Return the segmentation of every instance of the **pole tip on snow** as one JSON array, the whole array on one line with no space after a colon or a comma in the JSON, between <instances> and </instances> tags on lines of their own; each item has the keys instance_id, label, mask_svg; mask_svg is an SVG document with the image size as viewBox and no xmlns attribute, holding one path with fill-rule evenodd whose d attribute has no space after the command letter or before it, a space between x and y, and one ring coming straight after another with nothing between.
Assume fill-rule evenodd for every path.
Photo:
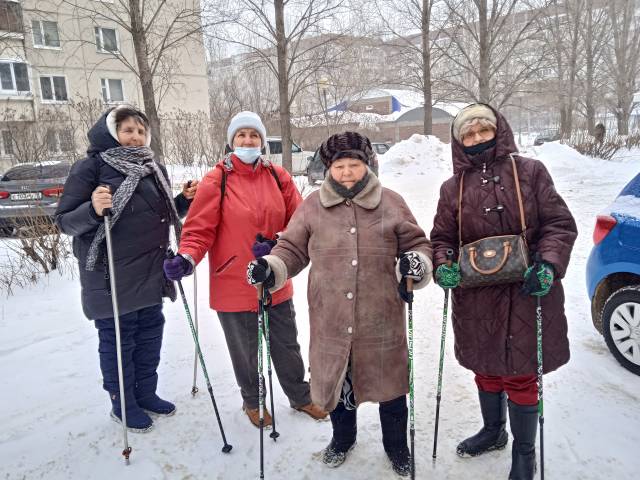
<instances>
[{"instance_id":1,"label":"pole tip on snow","mask_svg":"<svg viewBox=\"0 0 640 480\"><path fill-rule=\"evenodd\" d=\"M222 452L225 453L229 453L232 449L233 448L232 445L228 444L225 444L222 449Z\"/></svg>"},{"instance_id":2,"label":"pole tip on snow","mask_svg":"<svg viewBox=\"0 0 640 480\"><path fill-rule=\"evenodd\" d=\"M122 455L124 456L125 460L125 464L128 465L130 464L129 458L132 450L131 447L128 447L123 450Z\"/></svg>"}]
</instances>

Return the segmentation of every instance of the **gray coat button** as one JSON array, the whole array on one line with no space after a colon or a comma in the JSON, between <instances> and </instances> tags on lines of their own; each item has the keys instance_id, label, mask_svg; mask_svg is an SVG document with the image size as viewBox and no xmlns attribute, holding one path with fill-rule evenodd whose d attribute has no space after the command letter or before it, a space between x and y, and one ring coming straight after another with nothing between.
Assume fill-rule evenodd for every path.
<instances>
[{"instance_id":1,"label":"gray coat button","mask_svg":"<svg viewBox=\"0 0 640 480\"><path fill-rule=\"evenodd\" d=\"M352 300L354 296L352 292L348 292L346 295L346 298L351 300L351 298Z\"/></svg>"}]
</instances>

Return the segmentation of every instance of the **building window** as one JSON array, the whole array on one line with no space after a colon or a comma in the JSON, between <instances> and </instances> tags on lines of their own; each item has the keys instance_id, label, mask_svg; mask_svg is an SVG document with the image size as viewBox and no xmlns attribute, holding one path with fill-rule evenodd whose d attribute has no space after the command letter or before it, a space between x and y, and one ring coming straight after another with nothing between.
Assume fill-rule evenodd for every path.
<instances>
[{"instance_id":1,"label":"building window","mask_svg":"<svg viewBox=\"0 0 640 480\"><path fill-rule=\"evenodd\" d=\"M100 52L105 52L116 53L119 51L118 46L118 38L116 30L111 28L95 27L95 37L97 49Z\"/></svg>"},{"instance_id":2,"label":"building window","mask_svg":"<svg viewBox=\"0 0 640 480\"><path fill-rule=\"evenodd\" d=\"M57 22L40 20L33 20L32 23L33 38L34 46L39 47L53 47L55 48L60 47L60 42L59 38Z\"/></svg>"},{"instance_id":3,"label":"building window","mask_svg":"<svg viewBox=\"0 0 640 480\"><path fill-rule=\"evenodd\" d=\"M22 14L22 9L21 4L15 1L0 0L0 31L20 33L23 33Z\"/></svg>"},{"instance_id":4,"label":"building window","mask_svg":"<svg viewBox=\"0 0 640 480\"><path fill-rule=\"evenodd\" d=\"M5 94L15 94L27 92L30 92L30 88L28 75L27 64L20 62L1 61L0 59L0 93Z\"/></svg>"},{"instance_id":5,"label":"building window","mask_svg":"<svg viewBox=\"0 0 640 480\"><path fill-rule=\"evenodd\" d=\"M1 137L2 151L3 154L8 156L14 154L14 152L11 132L8 130L4 130Z\"/></svg>"},{"instance_id":6,"label":"building window","mask_svg":"<svg viewBox=\"0 0 640 480\"><path fill-rule=\"evenodd\" d=\"M42 100L51 101L67 101L68 99L66 80L64 76L40 76L40 83Z\"/></svg>"},{"instance_id":7,"label":"building window","mask_svg":"<svg viewBox=\"0 0 640 480\"><path fill-rule=\"evenodd\" d=\"M103 100L105 103L122 102L124 101L124 97L123 82L121 79L101 79L101 84Z\"/></svg>"},{"instance_id":8,"label":"building window","mask_svg":"<svg viewBox=\"0 0 640 480\"><path fill-rule=\"evenodd\" d=\"M68 130L60 130L49 128L46 132L46 138L47 151L53 154L69 153L74 151L74 143L73 132Z\"/></svg>"}]
</instances>

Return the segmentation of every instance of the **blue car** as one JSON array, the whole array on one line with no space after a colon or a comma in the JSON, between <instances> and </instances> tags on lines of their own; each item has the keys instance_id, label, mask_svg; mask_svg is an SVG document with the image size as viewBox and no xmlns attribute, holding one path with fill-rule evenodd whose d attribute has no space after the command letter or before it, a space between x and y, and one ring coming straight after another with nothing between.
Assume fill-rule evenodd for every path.
<instances>
[{"instance_id":1,"label":"blue car","mask_svg":"<svg viewBox=\"0 0 640 480\"><path fill-rule=\"evenodd\" d=\"M616 359L626 368L635 374L640 375L640 174L638 174L621 192L608 210L608 214L598 216L593 236L594 246L588 259L586 274L588 292L591 299L592 319L595 327L604 337L608 347Z\"/></svg>"}]
</instances>

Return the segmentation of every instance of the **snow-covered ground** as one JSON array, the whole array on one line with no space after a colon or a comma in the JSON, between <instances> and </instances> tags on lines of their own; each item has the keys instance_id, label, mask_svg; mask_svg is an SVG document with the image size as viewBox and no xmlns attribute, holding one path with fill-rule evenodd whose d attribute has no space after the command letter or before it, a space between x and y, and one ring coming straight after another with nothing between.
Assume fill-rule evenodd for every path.
<instances>
[{"instance_id":1,"label":"snow-covered ground","mask_svg":"<svg viewBox=\"0 0 640 480\"><path fill-rule=\"evenodd\" d=\"M133 450L130 467L122 464L122 428L108 418L108 397L101 387L95 328L82 316L78 280L54 274L37 285L0 300L0 479L250 479L258 477L259 432L244 417L222 332L215 314L208 309L206 261L198 267L201 342L227 437L233 448L230 454L221 453L222 443L204 380L199 376L200 393L192 399L193 343L181 303L165 304L167 323L160 372L160 393L177 404L178 412L174 417L157 419L154 432L128 435ZM606 162L583 157L568 147L553 142L528 151L544 161L575 216L580 232L565 283L572 357L568 365L545 377L545 439L546 475L548 479L576 479L631 478L637 474L637 452L640 441L640 379L619 366L592 325L584 278L585 263L590 249L595 214L611 203L624 184L640 170L640 156L620 162ZM437 368L443 297L441 289L431 285L416 295L415 312L416 417L417 479L506 479L510 462L509 449L474 459L459 459L455 453L455 444L481 426L473 374L458 365L453 355L451 326L448 330L437 464L431 462ZM368 404L359 409L358 444L345 464L337 470L326 469L318 460L318 453L331 439L330 422L315 422L290 408L278 385L275 389L279 437L277 444L265 437L265 478L315 479L394 479L381 444L377 406ZM450 175L450 147L432 138L416 136L395 146L381 160L382 183L403 194L423 228L429 232L441 182ZM295 279L299 337L306 358L309 331L305 297L306 274ZM188 278L184 283L189 300L193 299L193 281ZM175 177L186 175L178 168Z\"/></svg>"}]
</instances>

